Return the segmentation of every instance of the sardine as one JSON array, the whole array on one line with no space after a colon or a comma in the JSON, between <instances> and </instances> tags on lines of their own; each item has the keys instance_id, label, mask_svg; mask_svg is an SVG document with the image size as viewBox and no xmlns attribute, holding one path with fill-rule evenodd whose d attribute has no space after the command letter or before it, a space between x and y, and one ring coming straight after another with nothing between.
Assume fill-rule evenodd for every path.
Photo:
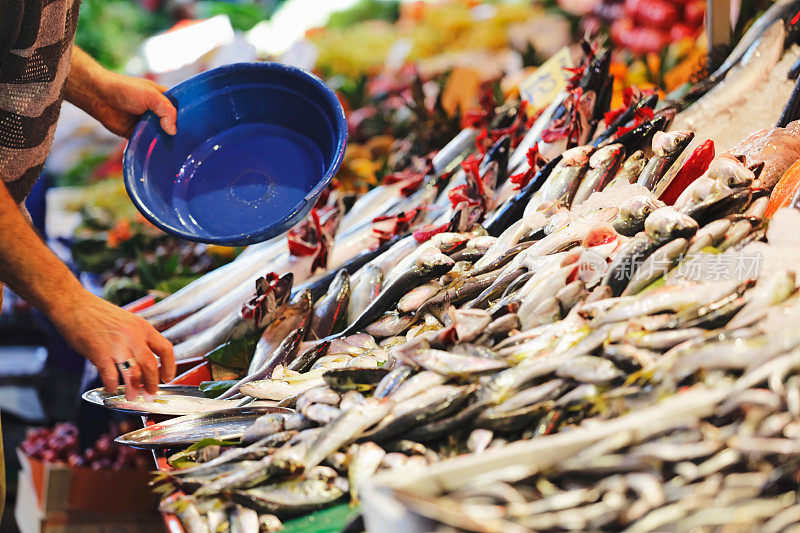
<instances>
[{"instance_id":1,"label":"sardine","mask_svg":"<svg viewBox=\"0 0 800 533\"><path fill-rule=\"evenodd\" d=\"M629 156L623 163L611 181L607 184L605 188L611 188L621 184L631 184L636 182L647 164L648 161L641 150L637 150Z\"/></svg>"},{"instance_id":2,"label":"sardine","mask_svg":"<svg viewBox=\"0 0 800 533\"><path fill-rule=\"evenodd\" d=\"M587 199L594 192L602 190L616 174L625 156L624 148L620 145L616 144L611 144L603 147L594 152L589 159L589 167L572 201L572 205L578 205Z\"/></svg>"},{"instance_id":3,"label":"sardine","mask_svg":"<svg viewBox=\"0 0 800 533\"><path fill-rule=\"evenodd\" d=\"M694 133L690 131L684 131L678 130L667 133L657 132L653 138L653 147L654 155L650 160L642 172L637 181L638 184L654 192L657 198L660 194L658 187L659 183L664 174L680 155L683 150L687 147L694 137Z\"/></svg>"}]
</instances>

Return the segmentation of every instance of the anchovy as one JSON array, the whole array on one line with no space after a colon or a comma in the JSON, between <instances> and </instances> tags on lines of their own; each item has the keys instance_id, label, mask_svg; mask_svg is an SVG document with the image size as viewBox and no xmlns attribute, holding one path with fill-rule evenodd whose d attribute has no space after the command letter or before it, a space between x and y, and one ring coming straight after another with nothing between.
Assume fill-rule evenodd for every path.
<instances>
[{"instance_id":1,"label":"anchovy","mask_svg":"<svg viewBox=\"0 0 800 533\"><path fill-rule=\"evenodd\" d=\"M364 434L362 438L378 442L387 440L409 428L445 416L461 407L475 391L475 386L464 386L440 385L395 405L385 418L373 429Z\"/></svg>"},{"instance_id":2,"label":"anchovy","mask_svg":"<svg viewBox=\"0 0 800 533\"><path fill-rule=\"evenodd\" d=\"M501 359L489 359L482 357L478 357L454 354L446 351L429 349L430 350L419 350L411 355L411 359L417 364L427 370L433 371L444 376L463 377L501 370L509 366L507 362Z\"/></svg>"},{"instance_id":3,"label":"anchovy","mask_svg":"<svg viewBox=\"0 0 800 533\"><path fill-rule=\"evenodd\" d=\"M233 500L264 513L275 513L289 516L307 513L333 504L345 495L345 491L335 483L328 480L310 479L288 480L274 485L269 485L246 490L235 491L232 495Z\"/></svg>"}]
</instances>

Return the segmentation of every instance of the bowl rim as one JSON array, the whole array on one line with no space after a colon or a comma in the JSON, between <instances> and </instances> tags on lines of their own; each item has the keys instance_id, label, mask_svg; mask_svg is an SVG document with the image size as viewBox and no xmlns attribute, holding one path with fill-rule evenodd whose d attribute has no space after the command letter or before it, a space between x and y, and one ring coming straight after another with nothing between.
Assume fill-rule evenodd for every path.
<instances>
[{"instance_id":1,"label":"bowl rim","mask_svg":"<svg viewBox=\"0 0 800 533\"><path fill-rule=\"evenodd\" d=\"M132 146L148 121L154 119L158 125L158 117L151 111L145 112L136 123L127 142L123 155L123 181L128 195L141 214L151 223L167 233L185 240L225 246L241 246L255 244L277 236L289 230L292 226L284 227L291 222L301 213L305 216L335 175L343 161L348 135L348 126L343 106L333 90L322 80L308 70L276 62L240 62L226 65L205 71L182 81L163 93L172 100L198 83L209 79L222 77L248 70L268 70L281 71L291 76L309 81L324 98L334 115L332 121L336 143L331 161L318 183L282 219L247 234L224 235L198 234L164 221L145 204L137 186L133 170L136 154Z\"/></svg>"}]
</instances>

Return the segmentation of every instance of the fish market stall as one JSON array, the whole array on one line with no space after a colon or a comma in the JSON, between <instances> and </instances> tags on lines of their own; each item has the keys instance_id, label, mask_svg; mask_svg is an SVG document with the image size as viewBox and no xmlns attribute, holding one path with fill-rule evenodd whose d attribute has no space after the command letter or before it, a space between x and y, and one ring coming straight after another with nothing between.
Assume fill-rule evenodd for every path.
<instances>
[{"instance_id":1,"label":"fish market stall","mask_svg":"<svg viewBox=\"0 0 800 533\"><path fill-rule=\"evenodd\" d=\"M473 83L470 98L447 91L447 75L387 68L366 78L379 87L348 120L360 147L352 149L337 185L324 193L307 218L288 233L256 245L165 298L131 307L170 340L184 373L153 397L127 401L122 394L90 393L87 399L112 409L142 414L146 426L116 438L124 445L154 450L158 468L152 484L171 530L195 532L312 530L313 519L353 531L694 530L789 530L800 522L798 483L800 464L800 357L798 270L800 266L800 102L797 0L778 0L742 32L726 59L699 75L685 73L700 55L690 45L673 58L669 84L648 35L664 46L701 41L696 3L681 7L679 32L659 34L654 26L679 19L676 4L662 1L660 15L646 6L596 4L585 8L558 2L565 14L611 25L612 44L593 39L568 44L520 77ZM413 42L411 59L421 51L424 35L400 26L392 29ZM379 61L360 55L346 68L369 72ZM329 49L319 60L335 71L344 59ZM340 42L346 35L330 30L308 39ZM449 97L476 107L447 111ZM650 69L649 77L633 84L638 64ZM508 8L515 23L532 24L528 17Z\"/></svg>"}]
</instances>

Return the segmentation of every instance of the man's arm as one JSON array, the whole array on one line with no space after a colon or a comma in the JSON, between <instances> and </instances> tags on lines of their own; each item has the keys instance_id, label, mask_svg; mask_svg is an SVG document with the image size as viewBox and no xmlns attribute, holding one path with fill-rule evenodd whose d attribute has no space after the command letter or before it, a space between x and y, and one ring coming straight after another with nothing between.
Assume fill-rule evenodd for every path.
<instances>
[{"instance_id":1,"label":"man's arm","mask_svg":"<svg viewBox=\"0 0 800 533\"><path fill-rule=\"evenodd\" d=\"M107 390L115 390L118 383L116 363L129 360L134 365L123 373L128 399L135 399L142 384L149 393L157 393L159 370L154 353L161 357L160 378L167 382L175 376L175 366L172 345L142 318L125 311L86 291L68 269L42 242L28 223L10 195L5 185L0 183L0 280L28 302L44 313L53 323L73 348L97 366L101 378Z\"/></svg>"},{"instance_id":2,"label":"man's arm","mask_svg":"<svg viewBox=\"0 0 800 533\"><path fill-rule=\"evenodd\" d=\"M161 118L160 123L166 133L174 135L176 128L176 110L167 97L162 94L166 88L146 79L131 77L108 71L78 47L74 45L71 60L71 65L65 89L65 99L85 111L100 122L113 133L125 137L129 137L140 115L149 110Z\"/></svg>"}]
</instances>

